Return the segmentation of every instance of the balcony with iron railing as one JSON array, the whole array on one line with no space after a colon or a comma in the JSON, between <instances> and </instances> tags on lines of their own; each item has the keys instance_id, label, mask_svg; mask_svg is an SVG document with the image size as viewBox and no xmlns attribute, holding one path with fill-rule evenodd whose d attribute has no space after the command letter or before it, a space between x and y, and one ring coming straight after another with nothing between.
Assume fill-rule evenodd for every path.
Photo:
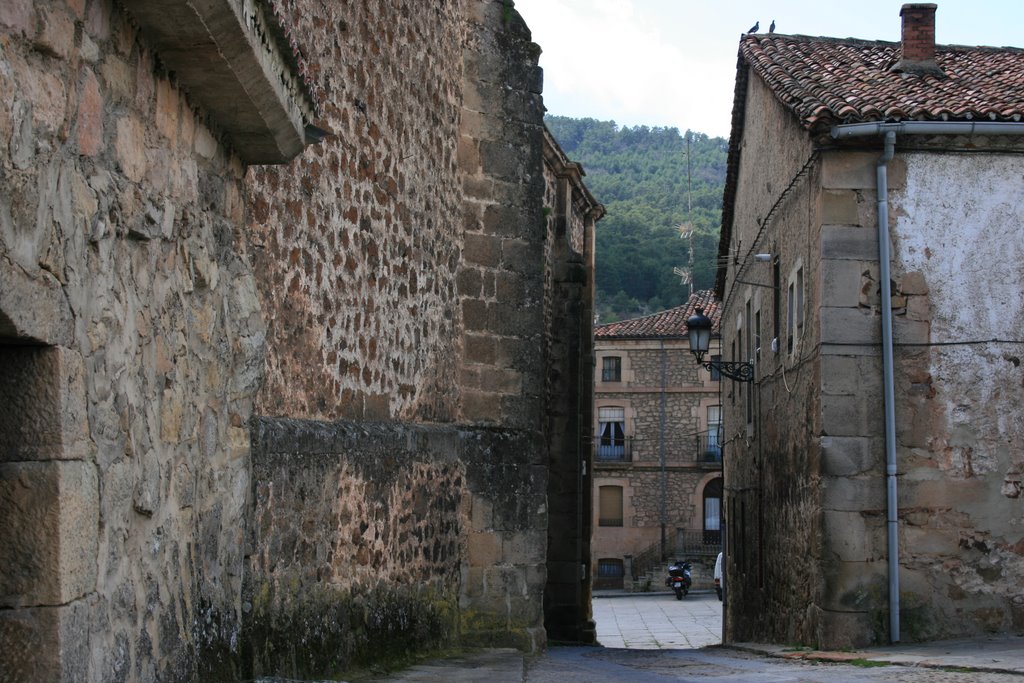
<instances>
[{"instance_id":1,"label":"balcony with iron railing","mask_svg":"<svg viewBox=\"0 0 1024 683\"><path fill-rule=\"evenodd\" d=\"M669 455L669 462L674 464L695 463L700 466L713 468L722 466L723 449L720 443L720 433L716 430L701 433L682 439L678 438L667 440L665 445ZM626 463L633 462L636 456L645 461L657 457L657 444L643 444L643 452L638 457L634 450L634 437L596 437L594 443L594 457L596 463Z\"/></svg>"},{"instance_id":2,"label":"balcony with iron railing","mask_svg":"<svg viewBox=\"0 0 1024 683\"><path fill-rule=\"evenodd\" d=\"M720 430L715 429L697 435L696 454L696 460L700 465L721 466L723 449L721 443L721 435Z\"/></svg>"},{"instance_id":3,"label":"balcony with iron railing","mask_svg":"<svg viewBox=\"0 0 1024 683\"><path fill-rule=\"evenodd\" d=\"M598 462L630 462L632 459L632 437L598 437L595 442L595 460Z\"/></svg>"}]
</instances>

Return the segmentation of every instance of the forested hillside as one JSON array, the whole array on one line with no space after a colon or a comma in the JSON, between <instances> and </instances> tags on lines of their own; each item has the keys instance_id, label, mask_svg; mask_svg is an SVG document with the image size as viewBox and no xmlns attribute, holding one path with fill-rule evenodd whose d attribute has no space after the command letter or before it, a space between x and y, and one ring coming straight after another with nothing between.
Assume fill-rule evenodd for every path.
<instances>
[{"instance_id":1,"label":"forested hillside","mask_svg":"<svg viewBox=\"0 0 1024 683\"><path fill-rule=\"evenodd\" d=\"M680 237L678 226L687 222L693 226L694 289L712 288L714 281L728 140L687 131L690 140L689 193L691 210L687 212L687 138L675 128L649 127L617 127L615 122L548 116L545 123L571 160L581 163L586 173L585 182L598 200L606 206L608 213L597 225L597 307L603 323L648 313L684 303L690 289L672 269L689 267L689 241Z\"/></svg>"}]
</instances>

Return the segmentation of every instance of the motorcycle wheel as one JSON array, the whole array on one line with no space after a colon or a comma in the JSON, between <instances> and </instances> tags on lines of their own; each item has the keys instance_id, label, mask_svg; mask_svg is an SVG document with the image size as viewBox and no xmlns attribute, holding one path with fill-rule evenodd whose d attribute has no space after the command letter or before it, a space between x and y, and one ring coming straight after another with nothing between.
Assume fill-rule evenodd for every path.
<instances>
[{"instance_id":1,"label":"motorcycle wheel","mask_svg":"<svg viewBox=\"0 0 1024 683\"><path fill-rule=\"evenodd\" d=\"M675 589L675 595L677 600L682 600L683 598L684 593L682 589Z\"/></svg>"}]
</instances>

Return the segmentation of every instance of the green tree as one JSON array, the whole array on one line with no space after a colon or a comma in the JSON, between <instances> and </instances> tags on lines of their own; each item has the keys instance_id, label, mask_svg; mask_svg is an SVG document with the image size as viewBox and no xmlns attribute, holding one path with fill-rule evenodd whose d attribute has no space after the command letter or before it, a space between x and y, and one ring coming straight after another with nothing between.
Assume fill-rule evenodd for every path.
<instances>
[{"instance_id":1,"label":"green tree","mask_svg":"<svg viewBox=\"0 0 1024 683\"><path fill-rule=\"evenodd\" d=\"M714 287L728 141L692 131L681 134L677 128L640 126L619 128L613 121L547 116L547 126L569 157L584 166L587 186L608 211L597 227L597 300L602 322L632 317L683 303L690 289L673 270L689 266L689 241L680 238L678 227L684 223L692 226L694 258L692 273L695 290Z\"/></svg>"}]
</instances>

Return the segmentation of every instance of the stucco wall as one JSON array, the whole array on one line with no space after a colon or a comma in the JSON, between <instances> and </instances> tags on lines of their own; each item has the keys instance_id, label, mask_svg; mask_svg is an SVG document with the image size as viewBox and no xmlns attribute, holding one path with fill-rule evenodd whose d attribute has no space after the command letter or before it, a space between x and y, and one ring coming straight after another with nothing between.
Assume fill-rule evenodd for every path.
<instances>
[{"instance_id":1,"label":"stucco wall","mask_svg":"<svg viewBox=\"0 0 1024 683\"><path fill-rule=\"evenodd\" d=\"M1024 221L1019 154L906 153L906 180L892 195L893 214L894 272L902 299L894 302L897 316L917 318L928 328L928 347L897 348L898 384L897 436L900 477L902 587L908 631L918 638L1019 630L1024 624L1024 603L1019 588L1024 582L1021 481L1024 466L1020 392L1024 370L1020 366L1024 307L1020 295L1024 281L1019 234Z\"/></svg>"}]
</instances>

